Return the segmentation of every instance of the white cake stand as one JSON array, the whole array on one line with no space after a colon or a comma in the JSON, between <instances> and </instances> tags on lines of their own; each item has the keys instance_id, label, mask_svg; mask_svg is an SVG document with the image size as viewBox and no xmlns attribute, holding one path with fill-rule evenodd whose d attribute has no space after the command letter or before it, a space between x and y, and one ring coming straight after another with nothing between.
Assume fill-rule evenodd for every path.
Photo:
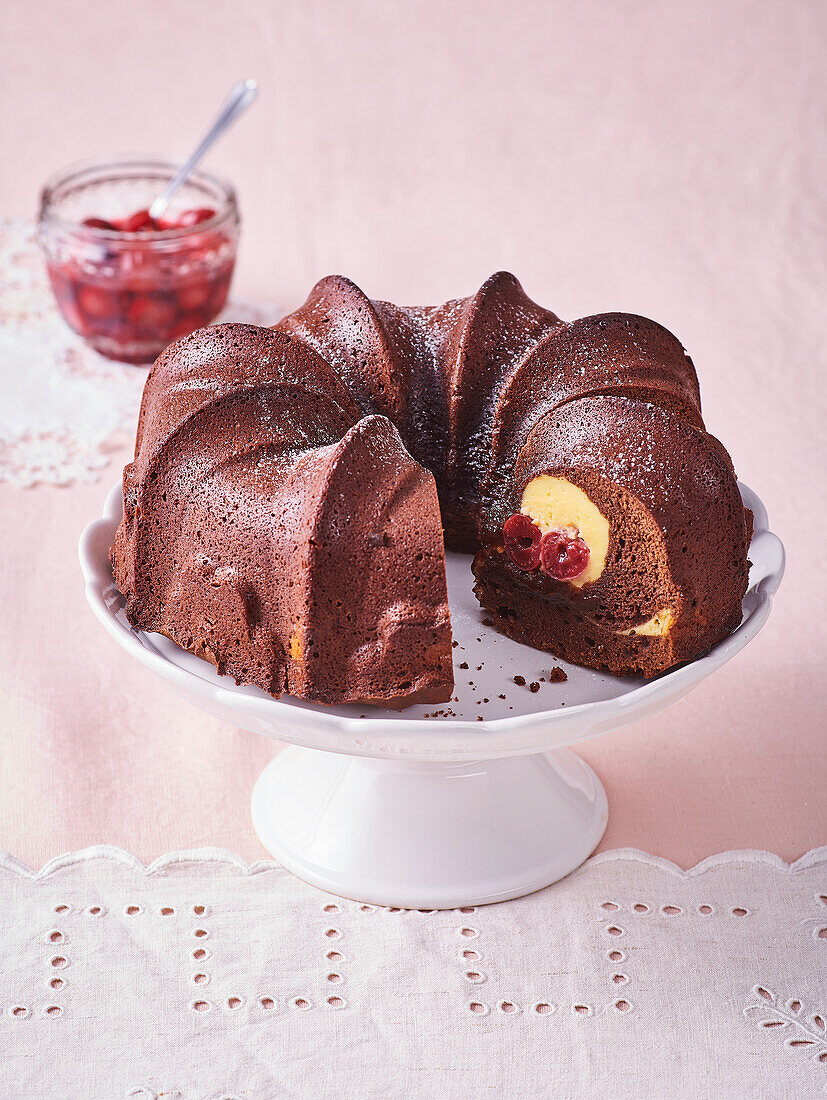
<instances>
[{"instance_id":1,"label":"white cake stand","mask_svg":"<svg viewBox=\"0 0 827 1100\"><path fill-rule=\"evenodd\" d=\"M164 637L135 630L126 619L123 600L113 581L109 552L121 514L120 485L107 498L103 517L85 528L78 545L88 601L101 623L123 648L210 713L234 724L292 744L266 767L252 793L252 819L262 843L287 869L320 888L361 901L408 908L451 908L511 899L548 885L574 870L595 848L607 824L607 795L593 771L566 746L653 714L679 698L742 649L765 624L784 569L784 546L768 528L766 510L753 492L742 486L743 499L755 514L751 575L740 627L707 656L650 682L635 678L620 679L570 665L505 638L483 624L484 616L473 595L468 557L448 555L448 583L455 641L456 702L392 712L360 705L328 708L285 697L277 701L259 689L239 686ZM566 683L548 683L549 668L562 666L569 676Z\"/></svg>"}]
</instances>

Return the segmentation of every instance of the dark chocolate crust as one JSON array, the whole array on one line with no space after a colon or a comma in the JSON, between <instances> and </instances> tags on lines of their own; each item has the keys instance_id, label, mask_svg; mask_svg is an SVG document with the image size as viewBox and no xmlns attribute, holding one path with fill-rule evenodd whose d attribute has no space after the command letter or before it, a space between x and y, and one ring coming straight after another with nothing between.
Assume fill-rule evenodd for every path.
<instances>
[{"instance_id":1,"label":"dark chocolate crust","mask_svg":"<svg viewBox=\"0 0 827 1100\"><path fill-rule=\"evenodd\" d=\"M443 544L474 553L475 592L500 630L566 659L619 674L653 675L704 653L737 625L746 582L751 518L741 504L732 464L723 446L704 430L695 368L677 339L655 322L633 315L605 314L567 323L529 299L513 275L493 275L477 294L436 307L408 308L369 299L348 279L333 275L319 282L303 305L270 330L241 325L211 326L169 346L152 369L145 388L133 461L124 471L124 517L113 548L115 575L134 625L163 632L243 682L329 704L358 700L392 706L448 699L453 683ZM601 577L582 588L518 569L503 551L502 524L519 506L527 482L544 472L579 486L610 522L609 552ZM667 634L646 636L629 632L667 607L673 618Z\"/></svg>"},{"instance_id":2,"label":"dark chocolate crust","mask_svg":"<svg viewBox=\"0 0 827 1100\"><path fill-rule=\"evenodd\" d=\"M373 702L390 707L449 700L453 684L450 627L438 500L432 475L407 454L391 421L376 415L363 416L337 375L302 340L238 324L205 329L170 347L154 367L145 388L135 461L124 470L124 516L113 547L113 569L131 622L142 629L164 633L242 683L253 684L277 696L285 692L322 703Z\"/></svg>"}]
</instances>

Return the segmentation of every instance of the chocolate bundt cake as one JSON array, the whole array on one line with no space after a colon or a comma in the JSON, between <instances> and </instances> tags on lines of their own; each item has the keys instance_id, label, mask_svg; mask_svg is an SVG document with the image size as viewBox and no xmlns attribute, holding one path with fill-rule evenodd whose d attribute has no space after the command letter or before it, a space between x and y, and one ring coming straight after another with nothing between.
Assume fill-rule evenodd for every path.
<instances>
[{"instance_id":1,"label":"chocolate bundt cake","mask_svg":"<svg viewBox=\"0 0 827 1100\"><path fill-rule=\"evenodd\" d=\"M396 707L449 699L453 682L443 545L474 554L475 592L498 628L518 640L592 668L651 676L704 653L739 624L751 529L726 449L703 428L696 372L678 340L652 320L608 313L567 323L530 300L512 274L498 273L474 296L430 308L405 308L369 299L348 279L330 276L317 284L305 304L270 330L234 324L205 328L167 347L146 380L133 462L124 470L124 516L113 547L115 577L135 626L164 633L241 682L329 704L358 700Z\"/></svg>"}]
</instances>

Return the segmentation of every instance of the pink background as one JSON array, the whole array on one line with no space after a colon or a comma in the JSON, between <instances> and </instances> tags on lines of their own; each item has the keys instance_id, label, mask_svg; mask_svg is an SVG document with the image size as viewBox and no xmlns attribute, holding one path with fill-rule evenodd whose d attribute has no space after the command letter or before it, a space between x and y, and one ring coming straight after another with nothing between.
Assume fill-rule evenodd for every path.
<instances>
[{"instance_id":1,"label":"pink background","mask_svg":"<svg viewBox=\"0 0 827 1100\"><path fill-rule=\"evenodd\" d=\"M543 3L277 4L154 0L126 9L96 0L77 6L46 0L36 5L4 5L0 57L1 214L31 215L44 176L72 159L138 150L183 155L234 78L254 74L263 86L260 102L209 160L237 184L246 225L235 290L291 308L327 272L347 273L374 296L419 304L469 294L496 268L512 268L531 295L566 318L614 308L652 315L679 334L698 366L708 427L727 443L741 476L761 494L789 553L788 572L768 628L745 653L667 713L582 747L608 787L612 814L603 847L635 845L688 865L719 849L763 846L791 859L827 840L825 721L825 428L823 315L825 296L825 54L827 9L818 2ZM3 558L0 573L0 846L33 865L64 850L98 842L118 843L146 859L176 847L216 843L253 859L263 854L250 826L247 795L274 744L205 717L118 650L97 625L83 599L74 543L128 456L121 450L98 485L24 492L0 485Z\"/></svg>"}]
</instances>

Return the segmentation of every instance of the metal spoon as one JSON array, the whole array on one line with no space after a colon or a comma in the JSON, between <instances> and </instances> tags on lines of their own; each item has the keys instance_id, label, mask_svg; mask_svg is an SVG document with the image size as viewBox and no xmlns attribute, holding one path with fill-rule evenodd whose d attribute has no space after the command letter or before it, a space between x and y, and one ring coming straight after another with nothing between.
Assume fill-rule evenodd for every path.
<instances>
[{"instance_id":1,"label":"metal spoon","mask_svg":"<svg viewBox=\"0 0 827 1100\"><path fill-rule=\"evenodd\" d=\"M247 79L236 83L231 89L216 118L201 141L181 168L170 181L162 193L154 200L149 209L149 213L154 220L163 216L172 198L210 147L258 96L258 85L255 79Z\"/></svg>"}]
</instances>

